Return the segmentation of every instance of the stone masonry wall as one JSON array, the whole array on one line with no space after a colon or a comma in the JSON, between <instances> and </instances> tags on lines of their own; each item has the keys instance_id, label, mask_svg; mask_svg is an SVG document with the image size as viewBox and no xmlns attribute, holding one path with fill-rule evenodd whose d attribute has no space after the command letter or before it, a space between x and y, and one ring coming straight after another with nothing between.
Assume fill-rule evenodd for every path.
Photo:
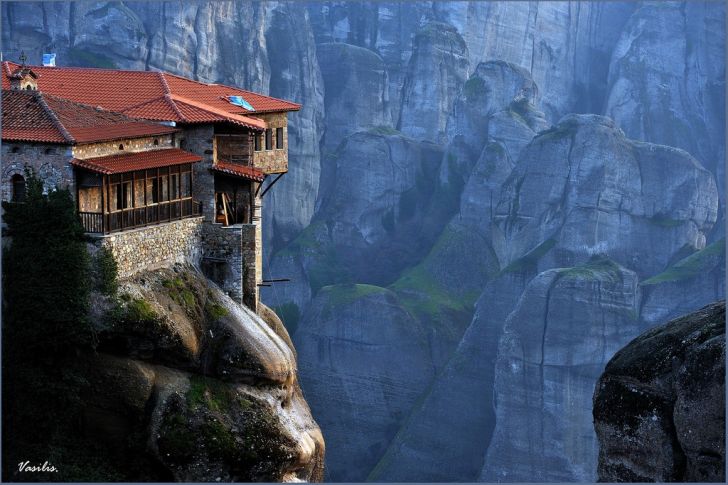
<instances>
[{"instance_id":1,"label":"stone masonry wall","mask_svg":"<svg viewBox=\"0 0 728 485\"><path fill-rule=\"evenodd\" d=\"M255 116L264 120L272 131L272 150L265 150L264 138L264 134L261 134L261 151L254 151L253 160L253 166L260 169L266 173L275 173L286 172L288 169L288 146L287 117L287 113L273 113L269 114L260 114ZM276 149L276 127L283 127L283 134L284 140L282 149Z\"/></svg>"},{"instance_id":2,"label":"stone masonry wall","mask_svg":"<svg viewBox=\"0 0 728 485\"><path fill-rule=\"evenodd\" d=\"M214 221L215 199L214 176L210 169L213 163L213 145L214 129L213 125L205 125L186 128L182 133L177 133L177 145L181 148L198 155L202 158L201 162L193 164L193 196L195 200L202 202L204 220L209 222Z\"/></svg>"},{"instance_id":3,"label":"stone masonry wall","mask_svg":"<svg viewBox=\"0 0 728 485\"><path fill-rule=\"evenodd\" d=\"M73 147L73 157L80 159L93 158L97 157L122 154L128 152L135 152L146 151L165 148L170 148L174 146L174 135L162 135L154 137L149 137L133 139L117 140L110 142L95 143L80 145ZM124 149L119 149L119 145L123 145ZM157 145L154 144L156 139Z\"/></svg>"},{"instance_id":4,"label":"stone masonry wall","mask_svg":"<svg viewBox=\"0 0 728 485\"><path fill-rule=\"evenodd\" d=\"M69 163L72 158L71 150L69 146L54 144L39 144L4 142L2 146L2 200L9 201L12 197L12 177L17 174L25 177L25 168L29 167L43 180L45 189L49 191L67 187L75 198L75 186L73 172L73 168Z\"/></svg>"},{"instance_id":5,"label":"stone masonry wall","mask_svg":"<svg viewBox=\"0 0 728 485\"><path fill-rule=\"evenodd\" d=\"M128 277L139 271L178 262L188 262L195 265L199 264L201 253L202 217L195 217L131 230L109 235L97 237L96 244L100 247L107 247L113 254L118 264L119 277L123 278Z\"/></svg>"},{"instance_id":6,"label":"stone masonry wall","mask_svg":"<svg viewBox=\"0 0 728 485\"><path fill-rule=\"evenodd\" d=\"M243 303L257 313L259 299L259 289L258 285L262 280L262 240L260 227L260 223L255 224L246 224L242 225L243 259Z\"/></svg>"},{"instance_id":7,"label":"stone masonry wall","mask_svg":"<svg viewBox=\"0 0 728 485\"><path fill-rule=\"evenodd\" d=\"M202 234L202 254L201 267L204 274L222 288L230 297L239 302L243 302L243 259L242 226L224 226L220 224L204 223Z\"/></svg>"},{"instance_id":8,"label":"stone masonry wall","mask_svg":"<svg viewBox=\"0 0 728 485\"><path fill-rule=\"evenodd\" d=\"M218 224L204 223L202 233L202 254L201 267L205 275L216 283L235 300L244 304L253 311L257 311L259 299L259 289L257 285L261 281L260 248L259 240L256 236L260 226L253 224L245 224L230 226L225 226Z\"/></svg>"}]
</instances>

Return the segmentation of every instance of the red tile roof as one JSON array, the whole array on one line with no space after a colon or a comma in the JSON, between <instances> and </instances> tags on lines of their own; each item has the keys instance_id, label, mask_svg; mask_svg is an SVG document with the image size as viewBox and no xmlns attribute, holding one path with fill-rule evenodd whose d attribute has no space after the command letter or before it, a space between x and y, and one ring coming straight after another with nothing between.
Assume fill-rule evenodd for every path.
<instances>
[{"instance_id":1,"label":"red tile roof","mask_svg":"<svg viewBox=\"0 0 728 485\"><path fill-rule=\"evenodd\" d=\"M205 123L223 120L256 128L261 122L253 117L257 113L280 112L299 110L301 106L295 103L220 84L209 84L191 80L169 73L153 71L136 71L88 68L32 66L33 71L38 74L38 86L39 90L61 97L138 117L187 123ZM3 89L10 86L9 76L19 65L5 60L1 69ZM254 112L230 103L229 96L241 96L253 106Z\"/></svg>"},{"instance_id":2,"label":"red tile roof","mask_svg":"<svg viewBox=\"0 0 728 485\"><path fill-rule=\"evenodd\" d=\"M103 174L113 174L126 172L143 169L148 169L190 163L195 163L201 161L201 157L189 152L175 148L164 149L141 152L126 153L115 155L85 159L73 159L70 163L73 165Z\"/></svg>"},{"instance_id":3,"label":"red tile roof","mask_svg":"<svg viewBox=\"0 0 728 485\"><path fill-rule=\"evenodd\" d=\"M2 90L2 140L72 144L98 142L160 135L174 133L177 129L156 123L131 119L124 115L107 111L35 91Z\"/></svg>"},{"instance_id":4,"label":"red tile roof","mask_svg":"<svg viewBox=\"0 0 728 485\"><path fill-rule=\"evenodd\" d=\"M265 174L260 170L254 167L244 166L227 162L220 160L210 168L213 170L229 175L240 177L251 180L262 182L265 178Z\"/></svg>"}]
</instances>

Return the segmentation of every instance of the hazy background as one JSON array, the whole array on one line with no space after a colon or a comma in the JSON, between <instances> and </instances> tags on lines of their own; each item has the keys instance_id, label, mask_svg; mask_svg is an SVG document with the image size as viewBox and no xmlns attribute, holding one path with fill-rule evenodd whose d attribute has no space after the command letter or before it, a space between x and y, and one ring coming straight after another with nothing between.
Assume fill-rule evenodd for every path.
<instances>
[{"instance_id":1,"label":"hazy background","mask_svg":"<svg viewBox=\"0 0 728 485\"><path fill-rule=\"evenodd\" d=\"M327 480L434 481L595 481L597 448L590 408L595 380L613 353L647 328L724 296L725 12L721 2L192 2L2 3L3 59L17 61L21 49L37 64L44 52L57 52L57 65L166 70L204 81L230 84L301 102L304 109L289 116L291 170L265 198L266 277L293 279L265 291L264 300L284 318L297 347L303 390L327 442Z\"/></svg>"}]
</instances>

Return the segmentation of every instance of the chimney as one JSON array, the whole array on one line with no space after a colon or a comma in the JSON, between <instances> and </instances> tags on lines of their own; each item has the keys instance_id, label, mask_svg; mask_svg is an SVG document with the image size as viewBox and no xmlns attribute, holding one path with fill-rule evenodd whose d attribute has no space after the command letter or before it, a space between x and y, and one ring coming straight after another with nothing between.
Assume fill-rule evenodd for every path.
<instances>
[{"instance_id":1,"label":"chimney","mask_svg":"<svg viewBox=\"0 0 728 485\"><path fill-rule=\"evenodd\" d=\"M24 52L21 52L20 60L21 60L22 65L10 74L9 78L12 90L38 90L37 81L38 75L29 68L25 63L27 57Z\"/></svg>"}]
</instances>

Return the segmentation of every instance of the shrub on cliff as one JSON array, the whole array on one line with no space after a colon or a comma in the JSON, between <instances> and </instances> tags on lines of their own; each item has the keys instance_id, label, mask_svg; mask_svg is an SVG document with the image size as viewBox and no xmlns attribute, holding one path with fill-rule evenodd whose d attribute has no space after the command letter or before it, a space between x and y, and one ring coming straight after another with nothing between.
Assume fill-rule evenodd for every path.
<instances>
[{"instance_id":1,"label":"shrub on cliff","mask_svg":"<svg viewBox=\"0 0 728 485\"><path fill-rule=\"evenodd\" d=\"M13 481L29 477L17 476L17 462L73 454L68 449L70 438L78 436L76 428L82 405L82 392L87 386L82 354L93 348L94 338L87 316L91 274L84 233L75 209L75 204L68 190L59 190L44 195L42 181L28 172L26 199L24 203L2 203L10 242L3 255L3 440L4 456L3 479ZM58 480L68 476L63 473L48 473L35 476L35 480Z\"/></svg>"},{"instance_id":2,"label":"shrub on cliff","mask_svg":"<svg viewBox=\"0 0 728 485\"><path fill-rule=\"evenodd\" d=\"M36 356L44 358L69 351L73 347L86 346L92 343L91 328L86 318L89 290L89 259L84 242L84 230L78 218L73 200L68 190L60 190L44 195L42 182L30 172L28 176L26 201L22 203L2 203L5 210L4 217L12 243L5 253L3 264L5 335L7 341L12 341L12 347L21 350L26 358Z\"/></svg>"}]
</instances>

